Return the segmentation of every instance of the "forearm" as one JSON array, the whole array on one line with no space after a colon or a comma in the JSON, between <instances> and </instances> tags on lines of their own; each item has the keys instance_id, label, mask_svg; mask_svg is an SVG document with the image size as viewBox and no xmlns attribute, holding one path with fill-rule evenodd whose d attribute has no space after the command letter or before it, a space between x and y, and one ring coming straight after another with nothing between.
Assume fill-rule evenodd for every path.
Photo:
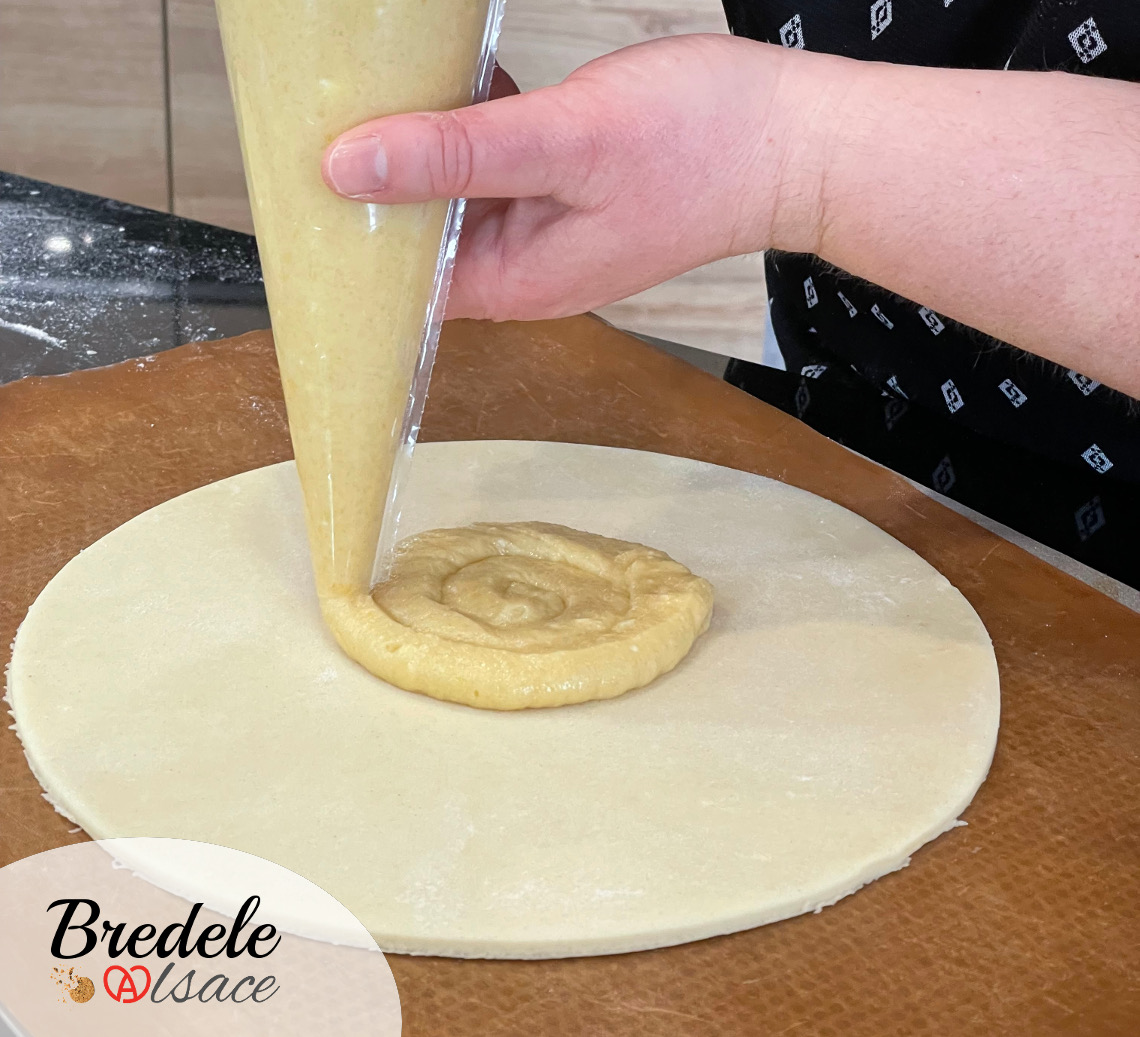
<instances>
[{"instance_id":1,"label":"forearm","mask_svg":"<svg viewBox=\"0 0 1140 1037\"><path fill-rule=\"evenodd\" d=\"M1140 344L1133 329L1140 315L1140 86L1071 75L934 69L861 62L722 36L681 36L631 47L590 63L554 87L453 112L398 115L364 124L342 135L325 155L325 179L345 197L383 204L462 196L484 200L470 206L449 302L451 315L513 319L550 318L603 305L713 259L769 247L808 252L970 325L1140 397Z\"/></svg>"},{"instance_id":2,"label":"forearm","mask_svg":"<svg viewBox=\"0 0 1140 1037\"><path fill-rule=\"evenodd\" d=\"M936 69L861 63L804 54L804 62L789 63L789 96L817 109L829 106L824 130L805 133L789 145L790 163L801 178L799 195L815 191L816 207L809 222L811 251L842 268L993 335L1135 395L1140 393L1140 86L1073 75ZM795 214L804 223L802 204Z\"/></svg>"}]
</instances>

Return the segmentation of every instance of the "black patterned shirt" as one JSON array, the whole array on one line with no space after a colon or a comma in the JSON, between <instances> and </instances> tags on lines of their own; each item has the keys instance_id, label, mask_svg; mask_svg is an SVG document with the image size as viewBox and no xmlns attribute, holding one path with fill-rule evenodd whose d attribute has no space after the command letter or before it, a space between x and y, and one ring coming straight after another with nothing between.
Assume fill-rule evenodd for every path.
<instances>
[{"instance_id":1,"label":"black patterned shirt","mask_svg":"<svg viewBox=\"0 0 1140 1037\"><path fill-rule=\"evenodd\" d=\"M1140 518L1140 403L1076 371L1067 370L946 318L917 300L908 300L807 255L770 252L765 260L773 326L789 372L799 381L787 408L834 437L872 455L904 471L893 455L912 457L910 475L947 493L973 485L962 501L1079 557L1086 542L1111 521L1099 487L1114 483L1113 510L1120 524L1132 503L1130 539ZM735 34L779 44L870 60L945 67L1066 71L1140 82L1140 0L724 0L730 26ZM1036 525L1024 499L1031 491L1001 476L1014 463L1034 471L1034 485L1075 479L1079 486L1066 496L1043 486L1033 509L1057 507L1065 513ZM844 426L843 402L857 392L869 393L883 402L850 412L881 427L862 431ZM895 450L890 439L908 435L946 437L919 460L912 450ZM764 381L749 365L734 361L728 378L745 389ZM977 461L986 455L1011 451L1006 469ZM1089 563L1112 572L1111 552ZM1024 500L1003 502L1001 482ZM909 409L923 412L915 423L899 420ZM1052 535L1044 527L1069 528L1072 536Z\"/></svg>"}]
</instances>

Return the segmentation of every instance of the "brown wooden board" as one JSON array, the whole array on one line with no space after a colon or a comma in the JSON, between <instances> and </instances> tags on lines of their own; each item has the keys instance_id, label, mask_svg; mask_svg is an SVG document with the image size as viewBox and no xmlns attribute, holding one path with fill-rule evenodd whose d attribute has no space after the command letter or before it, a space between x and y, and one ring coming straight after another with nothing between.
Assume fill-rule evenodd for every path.
<instances>
[{"instance_id":1,"label":"brown wooden board","mask_svg":"<svg viewBox=\"0 0 1140 1037\"><path fill-rule=\"evenodd\" d=\"M426 440L513 438L607 444L688 456L778 478L839 502L881 526L944 572L975 606L993 637L1001 672L1004 715L994 767L960 827L919 852L911 864L828 909L749 932L647 953L546 962L482 962L391 956L410 1037L581 1035L956 1035L1137 1035L1140 1024L1140 616L923 496L900 478L850 453L782 413L592 318L529 324L448 324L423 426ZM70 557L134 515L193 487L290 456L283 402L268 332L233 340L190 345L145 360L64 376L28 379L0 388L0 643L7 647L33 598ZM0 864L82 838L43 800L13 731L0 729Z\"/></svg>"}]
</instances>

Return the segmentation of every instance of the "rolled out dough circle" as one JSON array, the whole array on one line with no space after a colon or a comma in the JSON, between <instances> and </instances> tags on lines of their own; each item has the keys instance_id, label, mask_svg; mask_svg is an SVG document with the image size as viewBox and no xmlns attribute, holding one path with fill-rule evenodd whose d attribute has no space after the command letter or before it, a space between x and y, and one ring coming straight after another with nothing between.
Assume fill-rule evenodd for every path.
<instances>
[{"instance_id":1,"label":"rolled out dough circle","mask_svg":"<svg viewBox=\"0 0 1140 1037\"><path fill-rule=\"evenodd\" d=\"M990 639L967 601L925 561L871 524L832 503L775 481L694 461L641 452L548 443L480 442L421 445L410 478L403 532L489 520L555 522L657 547L712 581L718 599L711 628L679 667L647 687L608 701L511 714L476 710L401 691L378 681L342 654L322 625L311 580L295 472L290 463L252 471L178 497L126 523L69 563L42 592L17 635L9 681L11 707L32 766L58 808L96 837L165 836L224 844L268 858L316 882L354 911L385 950L473 957L554 957L645 949L735 931L816 909L903 865L919 846L952 827L988 772L999 721L998 677Z\"/></svg>"}]
</instances>

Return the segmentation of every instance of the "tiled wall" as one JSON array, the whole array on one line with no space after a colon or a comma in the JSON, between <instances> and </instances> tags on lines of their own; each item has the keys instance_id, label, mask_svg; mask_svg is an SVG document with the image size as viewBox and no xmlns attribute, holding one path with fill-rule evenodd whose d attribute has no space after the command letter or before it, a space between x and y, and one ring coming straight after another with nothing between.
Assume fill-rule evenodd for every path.
<instances>
[{"instance_id":1,"label":"tiled wall","mask_svg":"<svg viewBox=\"0 0 1140 1037\"><path fill-rule=\"evenodd\" d=\"M212 0L0 0L0 168L235 228L250 229L249 213ZM645 39L682 32L725 31L719 0L508 0L499 59L525 90L550 83L597 55ZM696 271L602 311L616 325L721 352L750 356L758 352L765 297L759 258L745 256Z\"/></svg>"}]
</instances>

